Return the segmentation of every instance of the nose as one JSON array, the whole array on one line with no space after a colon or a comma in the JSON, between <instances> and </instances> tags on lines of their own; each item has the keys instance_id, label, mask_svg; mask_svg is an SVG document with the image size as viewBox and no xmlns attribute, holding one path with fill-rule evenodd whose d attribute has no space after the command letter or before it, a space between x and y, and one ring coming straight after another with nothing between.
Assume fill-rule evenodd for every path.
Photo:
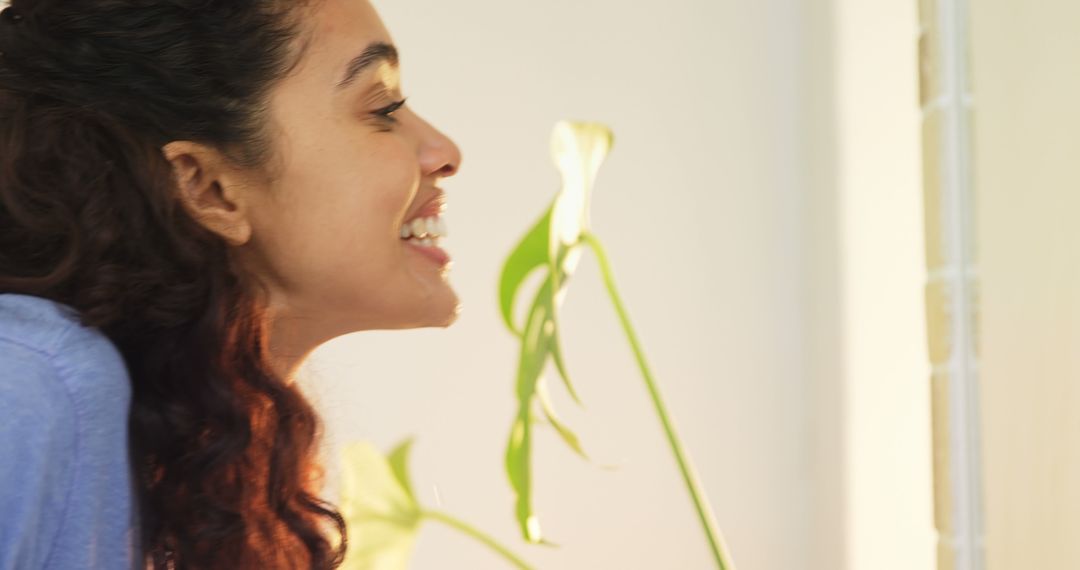
<instances>
[{"instance_id":1,"label":"nose","mask_svg":"<svg viewBox=\"0 0 1080 570\"><path fill-rule=\"evenodd\" d=\"M448 177L457 173L460 168L462 157L461 150L450 138L417 115L420 125L420 137L419 160L424 176L443 177Z\"/></svg>"}]
</instances>

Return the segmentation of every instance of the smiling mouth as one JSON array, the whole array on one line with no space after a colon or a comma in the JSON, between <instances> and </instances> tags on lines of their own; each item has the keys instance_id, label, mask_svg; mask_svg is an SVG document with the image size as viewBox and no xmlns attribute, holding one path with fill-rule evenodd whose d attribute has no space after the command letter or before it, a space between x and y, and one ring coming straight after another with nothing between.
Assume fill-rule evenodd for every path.
<instances>
[{"instance_id":1,"label":"smiling mouth","mask_svg":"<svg viewBox=\"0 0 1080 570\"><path fill-rule=\"evenodd\" d=\"M400 239L408 241L416 241L420 242L424 245L431 245L441 238L445 238L448 234L447 227L444 219L438 214L430 216L415 218L403 225L400 230Z\"/></svg>"},{"instance_id":2,"label":"smiling mouth","mask_svg":"<svg viewBox=\"0 0 1080 570\"><path fill-rule=\"evenodd\" d=\"M409 249L415 250L435 262L441 267L450 265L451 259L448 253L440 247L441 237L437 236L432 238L427 237L421 238L410 238L402 239Z\"/></svg>"},{"instance_id":3,"label":"smiling mouth","mask_svg":"<svg viewBox=\"0 0 1080 570\"><path fill-rule=\"evenodd\" d=\"M448 234L447 226L443 216L446 206L445 193L436 187L434 195L419 208L410 214L409 218L401 225L399 238L413 249L422 254L444 267L450 263L450 257L440 246L442 241Z\"/></svg>"},{"instance_id":4,"label":"smiling mouth","mask_svg":"<svg viewBox=\"0 0 1080 570\"><path fill-rule=\"evenodd\" d=\"M450 261L450 257L440 246L447 233L445 221L439 216L416 218L402 227L400 232L401 240L419 251L442 266L447 265Z\"/></svg>"}]
</instances>

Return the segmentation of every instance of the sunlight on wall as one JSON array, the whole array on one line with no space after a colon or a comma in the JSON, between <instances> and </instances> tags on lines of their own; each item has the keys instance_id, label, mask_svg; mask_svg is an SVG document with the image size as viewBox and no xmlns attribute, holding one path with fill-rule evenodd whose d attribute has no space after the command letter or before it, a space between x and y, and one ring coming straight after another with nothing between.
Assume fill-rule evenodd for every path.
<instances>
[{"instance_id":1,"label":"sunlight on wall","mask_svg":"<svg viewBox=\"0 0 1080 570\"><path fill-rule=\"evenodd\" d=\"M839 232L841 272L844 388L847 557L846 569L903 570L933 568L929 376L923 303L924 262L916 43L918 24L915 2L868 3L861 0L836 0L836 47Z\"/></svg>"}]
</instances>

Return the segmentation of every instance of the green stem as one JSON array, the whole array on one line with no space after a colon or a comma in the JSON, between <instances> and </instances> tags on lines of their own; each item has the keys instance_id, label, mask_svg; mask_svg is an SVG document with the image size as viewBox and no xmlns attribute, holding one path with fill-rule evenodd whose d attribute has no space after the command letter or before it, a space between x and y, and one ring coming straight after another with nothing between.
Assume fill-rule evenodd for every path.
<instances>
[{"instance_id":1,"label":"green stem","mask_svg":"<svg viewBox=\"0 0 1080 570\"><path fill-rule=\"evenodd\" d=\"M657 384L650 371L628 315L616 290L612 271L602 246L596 237L586 231L581 237L593 250L597 256L607 290L627 336L659 417L661 421L687 487L692 497L702 526L708 538L710 546L719 570L735 570L722 539L715 517L698 481L698 477L676 433L660 394Z\"/></svg>"},{"instance_id":2,"label":"green stem","mask_svg":"<svg viewBox=\"0 0 1080 570\"><path fill-rule=\"evenodd\" d=\"M500 544L495 539L472 526L444 512L432 510L425 510L421 513L423 517L441 522L462 532L483 543L501 555L516 567L522 570L533 570L532 567L515 555L508 549Z\"/></svg>"}]
</instances>

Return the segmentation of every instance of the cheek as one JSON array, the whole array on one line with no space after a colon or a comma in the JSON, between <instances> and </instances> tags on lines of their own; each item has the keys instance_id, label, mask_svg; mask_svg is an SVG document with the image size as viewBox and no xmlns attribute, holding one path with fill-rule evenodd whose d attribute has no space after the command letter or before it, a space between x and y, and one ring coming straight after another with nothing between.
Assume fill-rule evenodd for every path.
<instances>
[{"instance_id":1,"label":"cheek","mask_svg":"<svg viewBox=\"0 0 1080 570\"><path fill-rule=\"evenodd\" d=\"M312 262L310 269L324 276L341 269L335 264L346 261L352 264L379 264L385 258L394 242L390 240L396 230L398 213L401 201L389 190L363 184L354 188L335 193L324 201L302 212L290 232Z\"/></svg>"},{"instance_id":2,"label":"cheek","mask_svg":"<svg viewBox=\"0 0 1080 570\"><path fill-rule=\"evenodd\" d=\"M294 138L290 151L289 167L279 180L279 191L284 198L274 205L274 215L264 220L262 230L275 270L294 292L304 297L315 295L341 302L358 295L381 299L387 287L399 289L405 267L399 234L401 221L414 204L421 179L418 159L407 138L397 133L380 133L345 122L326 126L317 141L304 138L305 145Z\"/></svg>"},{"instance_id":3,"label":"cheek","mask_svg":"<svg viewBox=\"0 0 1080 570\"><path fill-rule=\"evenodd\" d=\"M277 237L278 244L286 253L294 275L303 281L322 280L326 284L347 280L351 286L367 289L375 283L365 285L356 281L379 280L389 272L401 267L402 250L399 235L401 221L413 204L419 184L419 168L413 157L381 151L372 154L372 160L354 161L347 170L332 174L327 170L312 174L315 179L308 182L306 195L281 214L283 221Z\"/></svg>"},{"instance_id":4,"label":"cheek","mask_svg":"<svg viewBox=\"0 0 1080 570\"><path fill-rule=\"evenodd\" d=\"M346 196L341 196L338 208L333 208L339 215L347 211L355 225L353 233L362 241L357 245L361 248L371 245L368 241L381 242L388 236L396 239L403 218L413 205L419 186L418 168L414 156L384 151L374 156L375 160L368 162L359 169L356 178L360 183Z\"/></svg>"}]
</instances>

